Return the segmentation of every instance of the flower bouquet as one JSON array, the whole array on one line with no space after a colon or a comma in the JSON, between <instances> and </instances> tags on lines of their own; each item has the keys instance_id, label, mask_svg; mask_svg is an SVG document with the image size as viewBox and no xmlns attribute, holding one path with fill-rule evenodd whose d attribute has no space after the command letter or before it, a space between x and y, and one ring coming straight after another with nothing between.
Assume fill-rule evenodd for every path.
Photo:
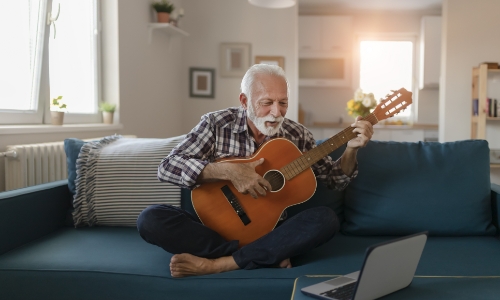
<instances>
[{"instance_id":1,"label":"flower bouquet","mask_svg":"<svg viewBox=\"0 0 500 300\"><path fill-rule=\"evenodd\" d=\"M354 95L354 98L348 101L346 109L349 115L355 118L358 116L365 117L376 107L377 103L372 92L367 94L360 89L357 89Z\"/></svg>"}]
</instances>

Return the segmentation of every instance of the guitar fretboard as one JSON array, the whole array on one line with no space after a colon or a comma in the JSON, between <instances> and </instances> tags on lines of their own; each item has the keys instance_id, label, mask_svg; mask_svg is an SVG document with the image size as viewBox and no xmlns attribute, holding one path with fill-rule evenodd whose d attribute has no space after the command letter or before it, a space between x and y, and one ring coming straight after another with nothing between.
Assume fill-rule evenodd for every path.
<instances>
[{"instance_id":1,"label":"guitar fretboard","mask_svg":"<svg viewBox=\"0 0 500 300\"><path fill-rule=\"evenodd\" d=\"M289 180L293 178L305 170L309 168L324 157L357 136L357 133L353 132L354 127L347 127L337 134L333 136L315 148L307 152L287 165L280 169L281 173L284 174L286 179ZM371 114L362 119L368 121L373 125L379 122L374 114Z\"/></svg>"}]
</instances>

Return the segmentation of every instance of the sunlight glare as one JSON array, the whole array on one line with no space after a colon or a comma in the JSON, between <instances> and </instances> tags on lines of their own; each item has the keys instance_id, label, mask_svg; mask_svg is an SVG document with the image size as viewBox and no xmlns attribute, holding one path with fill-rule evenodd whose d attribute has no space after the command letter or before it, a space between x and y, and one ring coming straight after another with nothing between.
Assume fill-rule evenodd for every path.
<instances>
[{"instance_id":1,"label":"sunlight glare","mask_svg":"<svg viewBox=\"0 0 500 300\"><path fill-rule=\"evenodd\" d=\"M381 98L383 98L392 90L396 90L402 87L412 92L413 64L413 43L409 41L360 41L360 88L366 93L373 93L378 103ZM411 110L407 110L399 114L399 116L405 115L409 116Z\"/></svg>"}]
</instances>

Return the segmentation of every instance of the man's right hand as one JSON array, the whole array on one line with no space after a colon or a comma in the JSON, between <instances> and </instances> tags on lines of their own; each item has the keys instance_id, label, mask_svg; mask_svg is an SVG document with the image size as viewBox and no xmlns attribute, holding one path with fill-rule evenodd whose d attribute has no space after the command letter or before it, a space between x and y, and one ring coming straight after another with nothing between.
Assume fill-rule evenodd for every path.
<instances>
[{"instance_id":1,"label":"man's right hand","mask_svg":"<svg viewBox=\"0 0 500 300\"><path fill-rule=\"evenodd\" d=\"M255 167L262 164L264 162L264 158L252 162L244 163L223 162L217 163L211 163L205 166L205 167L197 179L197 183L201 184L205 182L212 182L220 180L230 180L232 183L239 192L243 194L250 194L253 198L257 199L259 194L262 196L266 196L266 190L270 192L272 188L269 182L257 173L255 171Z\"/></svg>"},{"instance_id":2,"label":"man's right hand","mask_svg":"<svg viewBox=\"0 0 500 300\"><path fill-rule=\"evenodd\" d=\"M262 197L266 195L266 190L270 192L272 188L269 182L257 173L255 171L255 167L262 164L264 162L264 158L251 162L247 163L224 163L225 167L227 167L227 171L228 179L232 182L234 186L240 193L245 194L249 193L253 198L257 199L259 193Z\"/></svg>"}]
</instances>

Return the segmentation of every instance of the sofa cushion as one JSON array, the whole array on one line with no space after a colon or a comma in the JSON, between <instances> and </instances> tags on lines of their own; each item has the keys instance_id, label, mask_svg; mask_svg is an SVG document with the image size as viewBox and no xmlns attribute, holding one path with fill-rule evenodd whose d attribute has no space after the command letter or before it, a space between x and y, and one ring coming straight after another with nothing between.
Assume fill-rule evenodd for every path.
<instances>
[{"instance_id":1,"label":"sofa cushion","mask_svg":"<svg viewBox=\"0 0 500 300\"><path fill-rule=\"evenodd\" d=\"M149 205L160 204L180 205L180 188L171 184L160 182L157 178L157 169L160 162L185 136L181 136L165 139L123 138L119 136L110 136L97 141L86 142L82 147L77 162L76 193L74 197L74 206L73 217L75 226L94 225L123 226L136 226L136 220L141 211Z\"/></svg>"},{"instance_id":2,"label":"sofa cushion","mask_svg":"<svg viewBox=\"0 0 500 300\"><path fill-rule=\"evenodd\" d=\"M76 192L75 186L76 172L76 162L81 149L85 142L85 141L75 138L69 138L64 140L64 148L66 156L67 167L68 181L68 188L73 196Z\"/></svg>"},{"instance_id":3,"label":"sofa cushion","mask_svg":"<svg viewBox=\"0 0 500 300\"><path fill-rule=\"evenodd\" d=\"M90 228L66 228L0 256L0 289L5 299L165 299L165 294L170 299L290 299L295 278L308 274L325 275L346 274L360 269L367 246L391 239L391 237L363 237L338 235L325 244L303 255L292 258L293 269L270 268L250 270L240 270L211 275L182 278L171 278L169 270L169 262L172 255L160 248L146 243L134 228L112 227L94 227ZM416 273L420 276L500 276L500 241L494 237L429 237Z\"/></svg>"},{"instance_id":4,"label":"sofa cushion","mask_svg":"<svg viewBox=\"0 0 500 300\"><path fill-rule=\"evenodd\" d=\"M495 231L492 220L490 181L489 150L487 142L479 139L446 143L428 142L406 143L370 141L367 146L358 152L359 173L357 178L346 188L345 211L345 221L341 228L345 234L360 235L403 235L428 230L431 236L493 235Z\"/></svg>"}]
</instances>

